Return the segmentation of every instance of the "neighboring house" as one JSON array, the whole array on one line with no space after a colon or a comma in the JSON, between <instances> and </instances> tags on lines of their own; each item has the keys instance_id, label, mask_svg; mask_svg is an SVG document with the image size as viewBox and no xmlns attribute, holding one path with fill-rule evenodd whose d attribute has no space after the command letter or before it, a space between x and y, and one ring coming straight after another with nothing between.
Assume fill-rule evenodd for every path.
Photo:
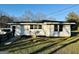
<instances>
[{"instance_id":1,"label":"neighboring house","mask_svg":"<svg viewBox=\"0 0 79 59\"><path fill-rule=\"evenodd\" d=\"M23 21L21 22L17 22L9 23L7 24L11 25L11 29L13 27L15 27L15 36L20 35L25 35L29 36L30 34L30 36L34 35L39 36L46 36L50 37L48 36L55 37L70 37L71 35L71 25L75 25L75 23L71 23L60 21L52 21L46 20L42 20L40 21L30 21L26 22L28 21L24 22Z\"/></svg>"}]
</instances>

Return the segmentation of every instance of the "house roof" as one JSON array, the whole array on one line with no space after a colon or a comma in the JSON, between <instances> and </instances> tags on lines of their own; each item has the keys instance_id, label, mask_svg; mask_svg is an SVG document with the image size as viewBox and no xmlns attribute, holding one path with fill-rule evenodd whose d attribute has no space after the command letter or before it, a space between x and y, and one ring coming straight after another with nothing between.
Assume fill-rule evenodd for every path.
<instances>
[{"instance_id":1,"label":"house roof","mask_svg":"<svg viewBox=\"0 0 79 59\"><path fill-rule=\"evenodd\" d=\"M63 21L59 21L47 20L36 20L32 21L15 21L11 23L38 23L49 22L65 22Z\"/></svg>"},{"instance_id":2,"label":"house roof","mask_svg":"<svg viewBox=\"0 0 79 59\"><path fill-rule=\"evenodd\" d=\"M17 21L10 23L7 24L34 24L37 23L35 24L39 23L50 24L77 24L74 22L69 22L63 21L59 21L47 20L38 20L34 21Z\"/></svg>"}]
</instances>

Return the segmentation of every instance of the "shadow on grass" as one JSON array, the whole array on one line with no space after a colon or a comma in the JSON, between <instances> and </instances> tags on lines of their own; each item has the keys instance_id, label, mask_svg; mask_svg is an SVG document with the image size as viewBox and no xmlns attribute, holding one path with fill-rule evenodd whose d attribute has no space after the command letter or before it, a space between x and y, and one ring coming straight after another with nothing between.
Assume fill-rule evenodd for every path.
<instances>
[{"instance_id":1,"label":"shadow on grass","mask_svg":"<svg viewBox=\"0 0 79 59\"><path fill-rule=\"evenodd\" d=\"M26 40L32 37L30 36L19 36L16 38L18 39L13 42L18 42L20 40L21 41L22 40Z\"/></svg>"},{"instance_id":2,"label":"shadow on grass","mask_svg":"<svg viewBox=\"0 0 79 59\"><path fill-rule=\"evenodd\" d=\"M76 40L68 43L69 44L64 44L60 47L53 51L48 54L50 54L54 53L63 48L69 45L78 41L79 41L79 39Z\"/></svg>"},{"instance_id":3,"label":"shadow on grass","mask_svg":"<svg viewBox=\"0 0 79 59\"><path fill-rule=\"evenodd\" d=\"M48 43L48 41L40 43L36 44L38 43L34 44L34 43L29 46L27 46L17 49L9 51L12 52L23 49L28 48L35 46L42 44Z\"/></svg>"},{"instance_id":4,"label":"shadow on grass","mask_svg":"<svg viewBox=\"0 0 79 59\"><path fill-rule=\"evenodd\" d=\"M21 50L27 48L29 48L35 46L39 46L37 45L48 43L52 41L44 41L44 42L32 45L23 47L18 49L12 50L9 52L15 52L13 51ZM38 52L44 50L44 49L56 44L58 44L58 42L54 43L51 45L43 47L45 48L39 49L38 50L31 53L29 54L33 54ZM65 39L63 39L62 41L58 41L61 42L67 39L66 37Z\"/></svg>"},{"instance_id":5,"label":"shadow on grass","mask_svg":"<svg viewBox=\"0 0 79 59\"><path fill-rule=\"evenodd\" d=\"M11 48L20 47L24 45L24 46L30 43L34 43L30 41L26 41L28 40L24 41L21 40L25 40L26 36L25 38L24 36L22 37L21 37L17 40L16 41L9 45L5 45L0 48L0 51L10 49ZM19 41L20 39L20 42L14 43L17 41Z\"/></svg>"},{"instance_id":6,"label":"shadow on grass","mask_svg":"<svg viewBox=\"0 0 79 59\"><path fill-rule=\"evenodd\" d=\"M54 43L50 45L44 47L38 50L31 53L29 54L35 54L45 50L50 47L55 45L61 42L65 41L65 38L64 40ZM67 39L67 38L66 37L66 39Z\"/></svg>"}]
</instances>

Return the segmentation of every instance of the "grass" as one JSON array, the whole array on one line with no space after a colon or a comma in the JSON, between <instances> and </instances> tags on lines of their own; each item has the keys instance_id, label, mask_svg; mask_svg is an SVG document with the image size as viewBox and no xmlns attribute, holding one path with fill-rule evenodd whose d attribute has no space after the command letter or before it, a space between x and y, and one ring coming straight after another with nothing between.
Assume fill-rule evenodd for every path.
<instances>
[{"instance_id":1,"label":"grass","mask_svg":"<svg viewBox=\"0 0 79 59\"><path fill-rule=\"evenodd\" d=\"M42 48L43 47L51 45L53 43L44 43L46 44L42 44L35 46L33 46L29 48L20 49L15 51L10 52L12 53L18 53L16 52L23 53L32 53L32 52Z\"/></svg>"},{"instance_id":2,"label":"grass","mask_svg":"<svg viewBox=\"0 0 79 59\"><path fill-rule=\"evenodd\" d=\"M10 45L7 45L7 46L2 46L2 47L0 47L0 50L2 50L2 51L8 51L8 53L14 53L14 54L17 54L18 53L18 54L21 54L21 53L24 54L27 53L27 54L36 54L36 53L41 53L41 54L48 54L48 53L69 53L67 50L69 49L70 52L73 49L71 48L73 46L75 48L75 50L73 50L73 53L77 53L78 50L79 48L78 48L78 45L76 44L77 45L76 47L77 47L76 49L74 46L76 45L72 45L77 42L79 38L79 36L68 37L68 38L46 38L46 37L37 37L37 38L25 38L25 37L22 37L22 38L17 38L17 40ZM68 49L66 50L66 49ZM66 47L66 48L65 47ZM71 50L70 50L71 49ZM77 50L76 50L77 49ZM71 52L72 53L72 52Z\"/></svg>"},{"instance_id":3,"label":"grass","mask_svg":"<svg viewBox=\"0 0 79 59\"><path fill-rule=\"evenodd\" d=\"M64 47L55 52L57 54L61 54L59 53L64 54L79 54L79 38L75 41L71 42L72 44L67 45Z\"/></svg>"},{"instance_id":4,"label":"grass","mask_svg":"<svg viewBox=\"0 0 79 59\"><path fill-rule=\"evenodd\" d=\"M44 50L37 53L41 54L45 54L52 53L56 50L63 46L64 45L60 45L66 42L72 41L70 40L76 37L71 37L73 38L67 38L67 40L63 41L60 42L51 46L46 49L44 49Z\"/></svg>"},{"instance_id":5,"label":"grass","mask_svg":"<svg viewBox=\"0 0 79 59\"><path fill-rule=\"evenodd\" d=\"M66 41L61 42L54 46L53 46L46 50L41 53L55 53L57 51L62 49L62 48L74 43L78 41L79 39L78 35L75 39L75 37L67 39ZM64 49L64 51L65 51L65 50ZM61 52L60 51L60 53L61 53Z\"/></svg>"},{"instance_id":6,"label":"grass","mask_svg":"<svg viewBox=\"0 0 79 59\"><path fill-rule=\"evenodd\" d=\"M31 43L25 46L21 46L23 47L20 46L19 48L10 49L9 51L12 52L25 49L27 50L31 49L29 50L33 52L34 51L35 51L39 49L45 44L49 44L49 46L52 42L52 44L57 42L58 41L53 42L55 41L49 39L44 41L33 42L31 45ZM35 47L40 47L38 49ZM35 48L36 50L34 50ZM40 38L40 40L41 40L41 39ZM62 40L61 39L61 41L62 41ZM46 45L46 46L47 46L48 45ZM33 50L33 48L34 48L34 49Z\"/></svg>"}]
</instances>

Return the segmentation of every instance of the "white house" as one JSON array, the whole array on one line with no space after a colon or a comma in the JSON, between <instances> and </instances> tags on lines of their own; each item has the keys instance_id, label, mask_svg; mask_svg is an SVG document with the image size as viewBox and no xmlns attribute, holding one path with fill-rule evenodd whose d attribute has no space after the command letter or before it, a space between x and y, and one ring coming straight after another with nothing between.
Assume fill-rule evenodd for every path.
<instances>
[{"instance_id":1,"label":"white house","mask_svg":"<svg viewBox=\"0 0 79 59\"><path fill-rule=\"evenodd\" d=\"M71 36L71 25L74 25L76 23L71 23L60 21L51 21L47 20L44 20L40 21L27 21L23 22L25 21L19 22L7 23L12 26L10 27L12 28L13 27L17 28L15 29L15 33L16 37L18 35L25 35L30 36L34 35L39 36L46 36L50 37L48 36L57 37L67 37ZM11 30L12 30L12 29L11 28Z\"/></svg>"}]
</instances>

